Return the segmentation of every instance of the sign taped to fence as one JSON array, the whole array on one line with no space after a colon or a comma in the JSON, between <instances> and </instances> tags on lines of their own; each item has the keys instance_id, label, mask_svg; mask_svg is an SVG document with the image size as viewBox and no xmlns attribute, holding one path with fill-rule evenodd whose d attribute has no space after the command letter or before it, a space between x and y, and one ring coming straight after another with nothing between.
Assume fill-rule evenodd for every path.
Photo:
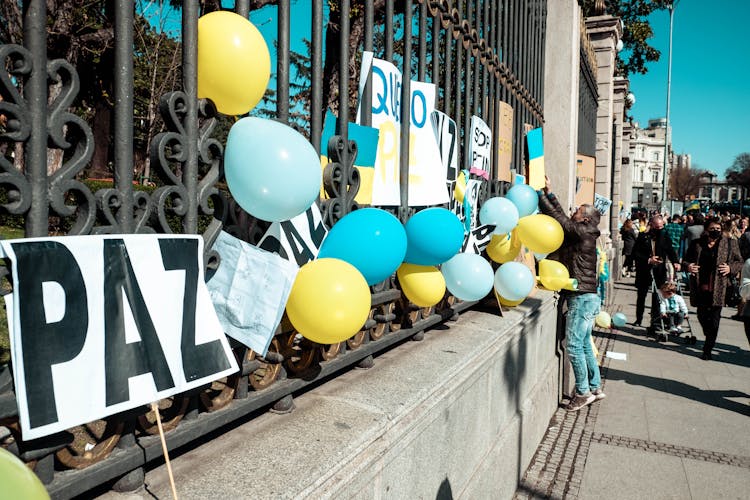
<instances>
[{"instance_id":1,"label":"sign taped to fence","mask_svg":"<svg viewBox=\"0 0 750 500\"><path fill-rule=\"evenodd\" d=\"M470 173L478 176L489 181L491 165L490 163L492 140L492 132L486 123L479 116L471 116L471 123L470 150L469 152L471 165L470 166Z\"/></svg>"},{"instance_id":2,"label":"sign taped to fence","mask_svg":"<svg viewBox=\"0 0 750 500\"><path fill-rule=\"evenodd\" d=\"M261 249L277 254L284 259L295 263L300 267L316 258L328 231L323 223L321 214L317 204L313 203L306 211L290 220L272 223L257 245Z\"/></svg>"},{"instance_id":3,"label":"sign taped to fence","mask_svg":"<svg viewBox=\"0 0 750 500\"><path fill-rule=\"evenodd\" d=\"M238 367L210 300L203 273L203 240L197 235L102 235L38 238L0 241L0 251L11 260L14 291L7 301L13 369L21 428L25 440L38 438L152 402L200 386L237 371Z\"/></svg>"}]
</instances>

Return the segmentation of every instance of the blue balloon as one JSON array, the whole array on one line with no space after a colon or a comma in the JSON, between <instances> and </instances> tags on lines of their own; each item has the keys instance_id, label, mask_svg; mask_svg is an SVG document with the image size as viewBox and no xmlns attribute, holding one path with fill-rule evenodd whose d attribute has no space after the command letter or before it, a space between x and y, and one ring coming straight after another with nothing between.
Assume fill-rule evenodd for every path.
<instances>
[{"instance_id":1,"label":"blue balloon","mask_svg":"<svg viewBox=\"0 0 750 500\"><path fill-rule=\"evenodd\" d=\"M403 261L407 245L406 233L400 221L387 211L375 208L363 208L351 212L338 221L329 232L321 246L318 258L330 257L346 261L360 271L369 285L377 284L390 277L397 269Z\"/></svg>"},{"instance_id":2,"label":"blue balloon","mask_svg":"<svg viewBox=\"0 0 750 500\"><path fill-rule=\"evenodd\" d=\"M530 269L523 264L518 262L509 262L500 266L495 273L494 278L494 284L496 290L500 296L509 301L516 301L521 300L528 296L535 284L535 279Z\"/></svg>"},{"instance_id":3,"label":"blue balloon","mask_svg":"<svg viewBox=\"0 0 750 500\"><path fill-rule=\"evenodd\" d=\"M617 327L624 327L627 322L627 318L625 314L621 312L617 312L619 313L615 313L612 317L612 324Z\"/></svg>"},{"instance_id":4,"label":"blue balloon","mask_svg":"<svg viewBox=\"0 0 750 500\"><path fill-rule=\"evenodd\" d=\"M485 201L482 205L479 214L479 219L482 224L492 224L496 226L493 234L506 234L516 227L519 217L519 212L513 202L505 198L499 197L494 197Z\"/></svg>"},{"instance_id":5,"label":"blue balloon","mask_svg":"<svg viewBox=\"0 0 750 500\"><path fill-rule=\"evenodd\" d=\"M491 264L478 254L464 253L458 253L440 267L445 280L448 291L457 298L467 301L476 301L482 299L493 289L493 272Z\"/></svg>"},{"instance_id":6,"label":"blue balloon","mask_svg":"<svg viewBox=\"0 0 750 500\"><path fill-rule=\"evenodd\" d=\"M526 184L516 184L509 190L506 196L516 207L520 217L531 215L537 210L539 201L537 192L530 186Z\"/></svg>"},{"instance_id":7,"label":"blue balloon","mask_svg":"<svg viewBox=\"0 0 750 500\"><path fill-rule=\"evenodd\" d=\"M306 210L314 201L319 194L322 176L319 156L306 138L287 125L271 120L254 117L245 117L236 122L231 128L227 139L224 158L225 177L232 196L245 211L257 218L268 221L281 221L290 219Z\"/></svg>"},{"instance_id":8,"label":"blue balloon","mask_svg":"<svg viewBox=\"0 0 750 500\"><path fill-rule=\"evenodd\" d=\"M435 266L447 261L459 251L463 243L464 235L462 223L454 213L444 208L434 207L419 211L406 222L405 227L407 239L407 250L404 262L420 265Z\"/></svg>"}]
</instances>

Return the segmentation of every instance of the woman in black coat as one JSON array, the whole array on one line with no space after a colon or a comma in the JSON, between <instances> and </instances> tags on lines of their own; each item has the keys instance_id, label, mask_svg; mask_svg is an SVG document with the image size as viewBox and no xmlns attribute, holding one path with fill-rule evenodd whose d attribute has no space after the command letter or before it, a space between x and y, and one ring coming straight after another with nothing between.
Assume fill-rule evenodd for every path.
<instances>
[{"instance_id":1,"label":"woman in black coat","mask_svg":"<svg viewBox=\"0 0 750 500\"><path fill-rule=\"evenodd\" d=\"M630 273L634 271L633 248L636 242L637 234L633 221L631 219L627 219L620 230L621 238L623 242L623 250L622 252L625 257L623 267L623 277L629 277Z\"/></svg>"},{"instance_id":2,"label":"woman in black coat","mask_svg":"<svg viewBox=\"0 0 750 500\"><path fill-rule=\"evenodd\" d=\"M722 227L718 218L712 218L707 220L704 226L705 234L692 242L684 258L684 264L691 275L690 290L690 303L697 308L697 316L706 338L703 348L702 360L711 360L711 352L715 344L719 328L722 308L725 304L725 295L730 276L736 275L741 269L743 264L737 241L722 234Z\"/></svg>"}]
</instances>

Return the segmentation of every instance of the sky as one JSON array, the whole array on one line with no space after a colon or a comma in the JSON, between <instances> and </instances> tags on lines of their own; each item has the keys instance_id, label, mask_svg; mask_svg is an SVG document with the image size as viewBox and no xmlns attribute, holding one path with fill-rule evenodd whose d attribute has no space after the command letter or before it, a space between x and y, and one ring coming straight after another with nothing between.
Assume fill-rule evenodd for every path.
<instances>
[{"instance_id":1,"label":"sky","mask_svg":"<svg viewBox=\"0 0 750 500\"><path fill-rule=\"evenodd\" d=\"M750 151L750 45L747 34L747 23L750 18L750 0L680 0L674 12L670 117L674 152L691 154L692 167L713 171L721 178L738 154ZM636 100L629 113L642 127L646 127L649 119L666 116L666 106L669 33L669 11L652 13L649 20L655 35L649 43L661 52L660 62L649 63L647 75L630 75L630 89Z\"/></svg>"}]
</instances>

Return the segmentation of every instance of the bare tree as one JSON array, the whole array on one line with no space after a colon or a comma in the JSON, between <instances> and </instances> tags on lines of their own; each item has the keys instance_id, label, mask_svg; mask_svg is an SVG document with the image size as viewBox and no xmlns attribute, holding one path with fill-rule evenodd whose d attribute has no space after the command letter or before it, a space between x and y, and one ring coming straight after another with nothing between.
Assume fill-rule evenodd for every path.
<instances>
[{"instance_id":1,"label":"bare tree","mask_svg":"<svg viewBox=\"0 0 750 500\"><path fill-rule=\"evenodd\" d=\"M669 185L672 198L679 200L686 200L692 195L697 195L703 183L704 171L685 167L678 166L672 169L670 174Z\"/></svg>"}]
</instances>

